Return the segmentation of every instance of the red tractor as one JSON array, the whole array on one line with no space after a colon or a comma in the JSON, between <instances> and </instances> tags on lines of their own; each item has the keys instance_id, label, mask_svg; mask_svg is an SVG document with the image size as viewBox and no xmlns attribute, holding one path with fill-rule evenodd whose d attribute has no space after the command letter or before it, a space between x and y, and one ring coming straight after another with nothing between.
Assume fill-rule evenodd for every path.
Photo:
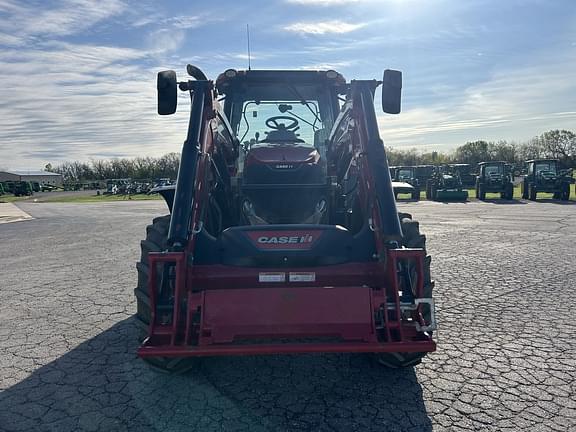
<instances>
[{"instance_id":1,"label":"red tractor","mask_svg":"<svg viewBox=\"0 0 576 432\"><path fill-rule=\"evenodd\" d=\"M191 96L190 120L176 184L158 188L170 207L170 215L156 218L148 228L138 268L137 317L146 327L148 333L138 351L139 356L160 368L178 370L191 358L201 356L334 352L375 353L382 364L392 367L413 366L436 347L431 334L436 327L429 258L419 226L409 215L397 212L384 146L379 136L374 105L374 90L383 83L382 103L385 113L400 113L401 72L386 69L383 80L346 81L340 73L328 71L227 70L212 82L198 68L188 65L189 80L178 82L173 70L158 73L158 111L162 116L176 112L178 88Z\"/></svg>"}]
</instances>

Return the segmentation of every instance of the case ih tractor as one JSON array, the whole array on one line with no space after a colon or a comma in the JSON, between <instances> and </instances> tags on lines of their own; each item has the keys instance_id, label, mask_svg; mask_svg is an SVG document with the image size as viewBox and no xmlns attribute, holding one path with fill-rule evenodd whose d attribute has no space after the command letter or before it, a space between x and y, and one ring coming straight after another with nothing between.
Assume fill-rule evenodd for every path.
<instances>
[{"instance_id":1,"label":"case ih tractor","mask_svg":"<svg viewBox=\"0 0 576 432\"><path fill-rule=\"evenodd\" d=\"M463 189L462 182L460 178L459 171L448 165L436 167L435 171L429 179L426 186L426 197L428 200L445 201L466 201L468 197L468 191Z\"/></svg>"},{"instance_id":2,"label":"case ih tractor","mask_svg":"<svg viewBox=\"0 0 576 432\"><path fill-rule=\"evenodd\" d=\"M383 81L347 81L336 71L313 71L227 70L212 82L198 68L188 65L188 73L194 79L178 82L173 70L158 73L158 113L164 115L175 113L178 88L191 96L191 108L187 137L183 146L176 185L157 188L171 209L170 215L154 219L142 244L142 258L138 264L137 319L147 326L147 334L137 354L159 368L174 370L186 368L186 359L205 356L332 352L375 353L382 364L392 367L415 366L427 352L436 350L432 335L435 325L430 262L419 226L408 214L397 213L384 146L379 134L373 100L375 89L383 83L382 105L385 112L395 114L400 112L401 72L386 70Z\"/></svg>"},{"instance_id":3,"label":"case ih tractor","mask_svg":"<svg viewBox=\"0 0 576 432\"><path fill-rule=\"evenodd\" d=\"M394 167L392 179L396 198L399 193L408 193L411 195L411 199L418 201L420 197L420 183L416 175L416 167L412 166L397 166L399 167Z\"/></svg>"},{"instance_id":4,"label":"case ih tractor","mask_svg":"<svg viewBox=\"0 0 576 432\"><path fill-rule=\"evenodd\" d=\"M486 193L500 193L501 199L512 200L513 196L514 186L512 180L511 166L505 162L497 161L493 161L489 162L482 162L478 164L479 168L479 173L476 179L476 197L480 200L486 200Z\"/></svg>"},{"instance_id":5,"label":"case ih tractor","mask_svg":"<svg viewBox=\"0 0 576 432\"><path fill-rule=\"evenodd\" d=\"M535 159L526 161L527 169L527 173L524 177L522 185L522 198L534 201L537 199L537 193L541 192L554 193L554 199L568 201L570 197L570 184L575 183L572 174L572 170L561 170L559 160L555 159Z\"/></svg>"}]
</instances>

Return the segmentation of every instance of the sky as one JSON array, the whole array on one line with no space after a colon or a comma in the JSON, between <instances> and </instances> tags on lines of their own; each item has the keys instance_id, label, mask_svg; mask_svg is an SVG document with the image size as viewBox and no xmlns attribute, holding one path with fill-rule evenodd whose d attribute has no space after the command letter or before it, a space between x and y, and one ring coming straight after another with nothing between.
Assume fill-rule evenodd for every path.
<instances>
[{"instance_id":1,"label":"sky","mask_svg":"<svg viewBox=\"0 0 576 432\"><path fill-rule=\"evenodd\" d=\"M576 129L576 0L328 0L206 1L100 0L0 0L0 169L38 169L65 161L160 155L180 151L185 135L189 107L183 94L176 115L161 117L156 114L155 76L159 70L174 69L183 80L187 62L198 66L212 79L227 68L247 69L246 24L250 25L252 69L336 69L349 79L380 79L385 68L403 70L403 112L395 116L383 114L376 104L381 135L387 147L448 151L468 141L481 139L523 141L552 129Z\"/></svg>"}]
</instances>

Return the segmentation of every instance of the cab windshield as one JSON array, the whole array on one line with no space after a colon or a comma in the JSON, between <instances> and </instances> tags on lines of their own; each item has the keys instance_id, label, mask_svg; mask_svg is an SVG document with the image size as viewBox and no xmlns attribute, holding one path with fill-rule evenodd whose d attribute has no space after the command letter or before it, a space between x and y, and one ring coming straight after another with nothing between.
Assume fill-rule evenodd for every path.
<instances>
[{"instance_id":1,"label":"cab windshield","mask_svg":"<svg viewBox=\"0 0 576 432\"><path fill-rule=\"evenodd\" d=\"M556 164L552 162L538 162L537 164L536 162L535 170L537 174L541 172L549 172L555 174L556 174Z\"/></svg>"},{"instance_id":2,"label":"cab windshield","mask_svg":"<svg viewBox=\"0 0 576 432\"><path fill-rule=\"evenodd\" d=\"M249 100L244 102L242 110L242 118L238 125L237 135L242 143L257 146L264 143L271 144L279 142L301 146L314 147L315 132L323 128L323 124L321 120L317 101L308 101L302 102L291 100L270 102Z\"/></svg>"},{"instance_id":3,"label":"cab windshield","mask_svg":"<svg viewBox=\"0 0 576 432\"><path fill-rule=\"evenodd\" d=\"M489 176L492 175L496 175L501 174L503 173L502 166L503 165L487 165L485 168L485 174Z\"/></svg>"},{"instance_id":4,"label":"cab windshield","mask_svg":"<svg viewBox=\"0 0 576 432\"><path fill-rule=\"evenodd\" d=\"M398 178L401 179L410 179L413 177L413 173L411 169L400 169L398 173Z\"/></svg>"}]
</instances>

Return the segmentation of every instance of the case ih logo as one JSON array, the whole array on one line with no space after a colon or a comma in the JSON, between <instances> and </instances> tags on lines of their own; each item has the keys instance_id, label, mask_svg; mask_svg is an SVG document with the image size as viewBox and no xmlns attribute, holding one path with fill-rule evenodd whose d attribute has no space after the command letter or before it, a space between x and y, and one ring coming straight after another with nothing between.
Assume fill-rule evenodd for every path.
<instances>
[{"instance_id":1,"label":"case ih logo","mask_svg":"<svg viewBox=\"0 0 576 432\"><path fill-rule=\"evenodd\" d=\"M313 240L313 236L309 234L304 234L306 235L300 237L296 236L274 236L270 237L264 236L258 238L256 242L263 244L294 244L311 243Z\"/></svg>"},{"instance_id":2,"label":"case ih logo","mask_svg":"<svg viewBox=\"0 0 576 432\"><path fill-rule=\"evenodd\" d=\"M320 236L322 232L320 231L264 231L252 231L246 233L259 249L270 250L305 250L310 249Z\"/></svg>"}]
</instances>

